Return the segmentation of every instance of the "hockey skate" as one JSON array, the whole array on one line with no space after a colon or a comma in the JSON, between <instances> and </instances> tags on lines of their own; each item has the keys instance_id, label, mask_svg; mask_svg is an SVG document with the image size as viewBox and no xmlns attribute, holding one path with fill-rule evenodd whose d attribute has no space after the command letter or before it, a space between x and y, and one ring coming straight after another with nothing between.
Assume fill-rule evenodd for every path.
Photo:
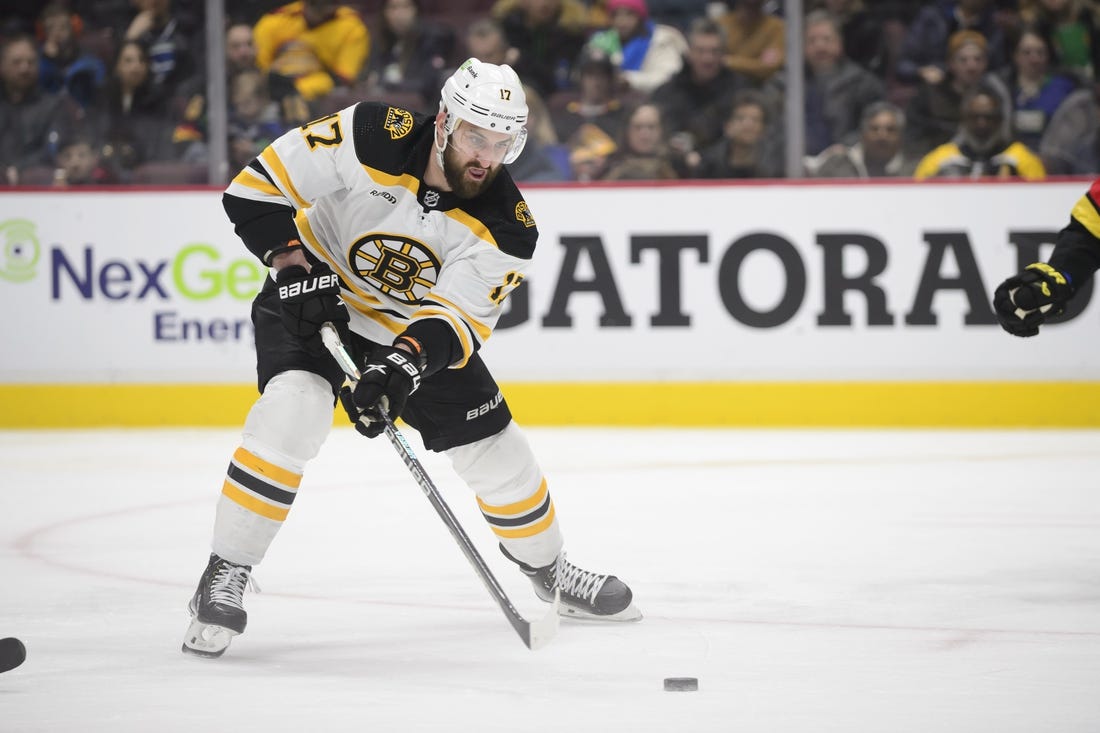
<instances>
[{"instance_id":1,"label":"hockey skate","mask_svg":"<svg viewBox=\"0 0 1100 733\"><path fill-rule=\"evenodd\" d=\"M183 652L209 658L219 658L227 649L233 637L244 632L247 622L247 615L243 606L243 595L246 585L251 584L251 566L235 565L212 553L209 562L189 603L191 621L182 646Z\"/></svg>"},{"instance_id":2,"label":"hockey skate","mask_svg":"<svg viewBox=\"0 0 1100 733\"><path fill-rule=\"evenodd\" d=\"M501 545L503 554L518 565L523 573L529 577L539 598L547 602L553 602L555 587L560 591L560 615L573 618L606 621L639 621L643 614L632 604L632 593L629 587L615 576L599 574L579 568L568 561L563 551L555 562L545 567L534 568L516 559Z\"/></svg>"}]
</instances>

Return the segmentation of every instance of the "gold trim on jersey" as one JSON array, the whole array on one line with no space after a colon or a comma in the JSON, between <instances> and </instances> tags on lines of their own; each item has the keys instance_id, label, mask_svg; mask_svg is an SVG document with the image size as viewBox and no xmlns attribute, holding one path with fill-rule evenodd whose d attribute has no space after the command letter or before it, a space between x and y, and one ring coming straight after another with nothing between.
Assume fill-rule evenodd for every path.
<instances>
[{"instance_id":1,"label":"gold trim on jersey","mask_svg":"<svg viewBox=\"0 0 1100 733\"><path fill-rule=\"evenodd\" d=\"M344 302L356 312L377 323L395 335L401 334L408 327L408 322L396 320L380 312L374 307L360 303L355 300L357 294L353 293L344 295Z\"/></svg>"},{"instance_id":2,"label":"gold trim on jersey","mask_svg":"<svg viewBox=\"0 0 1100 733\"><path fill-rule=\"evenodd\" d=\"M1084 226L1094 237L1100 238L1100 213L1097 212L1097 205L1086 194L1078 200L1071 212L1071 216Z\"/></svg>"},{"instance_id":3,"label":"gold trim on jersey","mask_svg":"<svg viewBox=\"0 0 1100 733\"><path fill-rule=\"evenodd\" d=\"M268 180L250 168L245 167L231 182L256 191L265 195L283 198L285 198L282 192Z\"/></svg>"},{"instance_id":4,"label":"gold trim on jersey","mask_svg":"<svg viewBox=\"0 0 1100 733\"><path fill-rule=\"evenodd\" d=\"M381 300L369 292L362 289L349 276L342 279L349 292L342 295L346 304L358 313L380 325L395 334L400 334L407 326L406 322L393 319L376 309L384 304ZM328 262L334 272L344 274L343 264L334 259L330 252L323 247L314 233L305 210L296 211L294 219L299 232L310 246L312 252Z\"/></svg>"},{"instance_id":5,"label":"gold trim on jersey","mask_svg":"<svg viewBox=\"0 0 1100 733\"><path fill-rule=\"evenodd\" d=\"M299 209L309 208L310 204L300 195L289 176L285 167L272 146L268 146L260 155L260 159L269 173L278 181L282 183L285 190L297 204Z\"/></svg>"},{"instance_id":6,"label":"gold trim on jersey","mask_svg":"<svg viewBox=\"0 0 1100 733\"><path fill-rule=\"evenodd\" d=\"M449 217L460 223L466 227L476 236L484 241L499 249L499 245L486 225L477 218L462 210L456 208L443 212Z\"/></svg>"},{"instance_id":7,"label":"gold trim on jersey","mask_svg":"<svg viewBox=\"0 0 1100 733\"><path fill-rule=\"evenodd\" d=\"M431 300L439 303L449 309L454 311L474 329L482 342L488 340L492 332L491 328L471 316L463 309L451 301L438 295L437 293L431 292L428 297Z\"/></svg>"},{"instance_id":8,"label":"gold trim on jersey","mask_svg":"<svg viewBox=\"0 0 1100 733\"><path fill-rule=\"evenodd\" d=\"M459 339L463 354L460 361L450 366L454 368L460 368L465 366L473 352L473 347L467 331L464 327L462 320L442 307L425 306L419 309L411 316L411 320L418 320L426 318L440 318L448 323Z\"/></svg>"},{"instance_id":9,"label":"gold trim on jersey","mask_svg":"<svg viewBox=\"0 0 1100 733\"><path fill-rule=\"evenodd\" d=\"M381 185L392 186L396 186L405 188L414 194L418 194L419 184L419 180L414 176L409 174L393 175L372 167L363 164L362 167L369 177L375 182Z\"/></svg>"}]
</instances>

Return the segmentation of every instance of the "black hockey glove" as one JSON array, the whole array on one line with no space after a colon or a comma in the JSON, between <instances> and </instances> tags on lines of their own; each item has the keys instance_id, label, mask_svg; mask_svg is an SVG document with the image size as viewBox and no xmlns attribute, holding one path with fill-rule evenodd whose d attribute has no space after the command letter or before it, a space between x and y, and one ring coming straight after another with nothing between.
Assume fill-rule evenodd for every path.
<instances>
[{"instance_id":1,"label":"black hockey glove","mask_svg":"<svg viewBox=\"0 0 1100 733\"><path fill-rule=\"evenodd\" d=\"M423 368L416 355L391 347L380 346L374 349L361 370L361 377L353 390L346 386L340 391L340 400L357 431L369 438L376 437L384 431L384 424L380 416L383 408L394 421L400 415L409 396L419 387Z\"/></svg>"},{"instance_id":2,"label":"black hockey glove","mask_svg":"<svg viewBox=\"0 0 1100 733\"><path fill-rule=\"evenodd\" d=\"M322 325L326 322L332 322L346 339L346 325L349 320L347 309L339 297L339 278L325 263L318 263L308 272L300 265L292 265L279 270L276 277L281 305L281 318L286 329L299 338L318 341L317 336Z\"/></svg>"},{"instance_id":3,"label":"black hockey glove","mask_svg":"<svg viewBox=\"0 0 1100 733\"><path fill-rule=\"evenodd\" d=\"M994 291L993 306L1003 329L1016 336L1025 337L1037 335L1041 324L1049 317L1061 314L1074 292L1066 276L1044 263L1033 263L1020 273L1007 279Z\"/></svg>"}]
</instances>

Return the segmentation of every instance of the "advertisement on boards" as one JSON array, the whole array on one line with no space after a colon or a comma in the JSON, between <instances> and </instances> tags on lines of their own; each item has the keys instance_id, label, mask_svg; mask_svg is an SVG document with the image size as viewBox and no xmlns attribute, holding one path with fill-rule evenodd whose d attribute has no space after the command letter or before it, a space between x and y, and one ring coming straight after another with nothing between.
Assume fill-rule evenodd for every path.
<instances>
[{"instance_id":1,"label":"advertisement on boards","mask_svg":"<svg viewBox=\"0 0 1100 733\"><path fill-rule=\"evenodd\" d=\"M722 185L640 186L605 188L527 187L524 192L540 233L539 247L523 285L513 292L484 354L500 380L560 382L878 380L1095 380L1100 378L1100 353L1094 338L1100 318L1088 287L1058 324L1046 327L1040 340L1011 338L997 326L990 303L993 287L1024 265L1047 256L1085 182L1040 184ZM6 194L0 210L0 304L6 313L0 383L244 383L255 376L250 305L268 271L241 245L222 210L219 190L179 191L22 192Z\"/></svg>"}]
</instances>

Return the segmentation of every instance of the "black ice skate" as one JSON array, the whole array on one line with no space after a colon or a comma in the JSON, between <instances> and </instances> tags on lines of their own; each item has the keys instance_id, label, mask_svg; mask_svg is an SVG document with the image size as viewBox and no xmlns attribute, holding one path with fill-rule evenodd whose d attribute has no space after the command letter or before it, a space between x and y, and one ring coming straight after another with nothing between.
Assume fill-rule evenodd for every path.
<instances>
[{"instance_id":1,"label":"black ice skate","mask_svg":"<svg viewBox=\"0 0 1100 733\"><path fill-rule=\"evenodd\" d=\"M235 565L212 553L209 562L189 603L189 609L192 618L182 646L184 652L211 658L220 657L228 647L233 636L244 632L247 622L247 615L243 606L243 593L250 580L251 566Z\"/></svg>"},{"instance_id":2,"label":"black ice skate","mask_svg":"<svg viewBox=\"0 0 1100 733\"><path fill-rule=\"evenodd\" d=\"M629 587L615 576L599 574L581 569L567 561L564 551L559 555L555 563L539 568L534 568L516 559L501 544L500 548L504 555L517 564L525 575L530 577L538 597L547 602L553 602L555 586L560 590L560 615L569 617L609 621L636 621L642 618L641 612L632 604L632 593Z\"/></svg>"}]
</instances>

